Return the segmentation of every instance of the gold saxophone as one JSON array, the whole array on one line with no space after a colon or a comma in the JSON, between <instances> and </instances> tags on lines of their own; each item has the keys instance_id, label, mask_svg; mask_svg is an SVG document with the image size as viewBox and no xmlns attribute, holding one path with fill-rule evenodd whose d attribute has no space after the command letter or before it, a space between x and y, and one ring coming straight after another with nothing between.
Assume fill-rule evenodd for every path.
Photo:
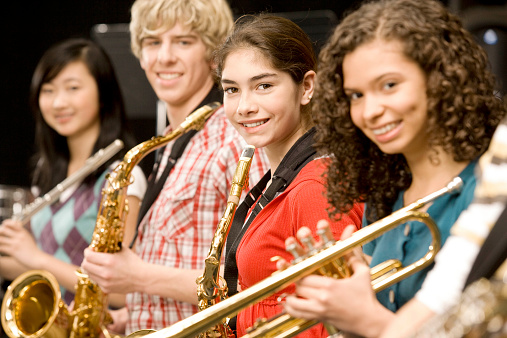
<instances>
[{"instance_id":1,"label":"gold saxophone","mask_svg":"<svg viewBox=\"0 0 507 338\"><path fill-rule=\"evenodd\" d=\"M425 223L429 229L433 238L427 253L417 261L401 269L388 267L387 275L378 277L375 281L374 290L379 291L397 282L430 265L439 249L440 245L440 235L437 227L427 213L418 210L435 199L447 193L452 193L461 189L462 183L461 179L457 177L445 187L427 196L356 232L349 238L339 241L292 265L286 269L277 272L256 284L210 307L159 331L146 335L145 338L189 338L194 337L220 322L225 318L235 315L245 308L287 287L292 283L304 277L314 273L323 273L323 271L332 267L337 270L336 276L351 270L348 266L337 266L342 263L337 263L343 256L355 248L361 246L403 223L414 219ZM313 325L318 322L298 319L289 316L282 319L282 324L295 325L291 335L283 335L289 337ZM270 337L270 332L264 330L261 336ZM260 325L261 330L264 325Z\"/></svg>"},{"instance_id":2,"label":"gold saxophone","mask_svg":"<svg viewBox=\"0 0 507 338\"><path fill-rule=\"evenodd\" d=\"M466 287L456 304L446 312L430 320L412 335L408 337L413 338L435 337L458 338L490 337L503 338L507 337L507 261L506 259L490 279L482 278L472 283Z\"/></svg>"},{"instance_id":3,"label":"gold saxophone","mask_svg":"<svg viewBox=\"0 0 507 338\"><path fill-rule=\"evenodd\" d=\"M124 232L124 223L128 210L126 195L127 188L133 181L131 174L134 167L149 153L165 145L190 129L201 129L207 119L220 107L221 103L215 102L197 109L187 117L183 123L166 136L154 137L136 146L128 151L123 160L113 171L106 176L107 183L102 192L103 196L90 246L94 251L112 253L120 251ZM22 315L29 312L34 307L43 307L43 301L39 302L36 298L48 298L42 294L30 296L26 308L14 298L12 310L7 316L11 326L15 327L18 335L9 336L13 338L24 337L32 338L45 337L51 326L57 326L65 321L62 337L79 338L90 338L99 337L102 332L108 338L109 334L105 328L110 319L107 309L108 305L107 297L95 283L83 272L79 269L75 272L78 276L73 311L62 320L47 322L43 320L38 320ZM35 332L26 332L19 318L26 318L34 322L39 322L40 326ZM49 320L60 316L53 313L55 309L51 308L38 310ZM29 286L27 286L23 288L24 295ZM49 302L52 307L58 301ZM54 294L59 294L59 291L55 290ZM2 312L2 322L5 316ZM37 284L37 280L30 284Z\"/></svg>"},{"instance_id":4,"label":"gold saxophone","mask_svg":"<svg viewBox=\"0 0 507 338\"><path fill-rule=\"evenodd\" d=\"M205 260L205 268L203 274L195 281L198 285L197 291L198 301L198 306L200 311L204 310L227 298L227 284L224 279L220 276L220 263L224 245L237 207L243 190L248 184L248 175L255 150L255 147L248 145L243 151L241 155L233 178L225 212L218 225L213 238L207 258ZM199 338L222 337L234 337L234 334L227 324L225 319L211 329L200 334Z\"/></svg>"},{"instance_id":5,"label":"gold saxophone","mask_svg":"<svg viewBox=\"0 0 507 338\"><path fill-rule=\"evenodd\" d=\"M6 291L2 304L1 315L2 325L6 334L11 338L32 336L37 337L44 335L49 336L68 336L62 327L67 325L70 314L61 298L59 286L54 276L47 271L33 270L20 275L11 283ZM58 184L43 196L37 198L31 203L24 207L22 211L12 216L24 226L34 215L45 207L54 203L66 189L85 178L116 154L124 145L123 141L117 139L105 148L101 149L91 156L79 170ZM51 325L54 321L58 325Z\"/></svg>"}]
</instances>

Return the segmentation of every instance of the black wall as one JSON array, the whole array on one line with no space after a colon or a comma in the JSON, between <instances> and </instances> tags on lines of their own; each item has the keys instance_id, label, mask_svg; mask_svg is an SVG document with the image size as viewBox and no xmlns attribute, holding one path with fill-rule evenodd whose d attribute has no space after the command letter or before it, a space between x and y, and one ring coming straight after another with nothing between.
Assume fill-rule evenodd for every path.
<instances>
[{"instance_id":1,"label":"black wall","mask_svg":"<svg viewBox=\"0 0 507 338\"><path fill-rule=\"evenodd\" d=\"M102 23L112 24L117 23L127 23L130 18L130 6L134 0L48 0L38 2L12 1L4 4L4 13L1 23L4 63L2 69L2 89L3 95L1 111L2 121L0 125L0 185L28 186L30 182L29 175L28 160L33 151L33 141L34 125L32 116L27 103L29 86L32 74L38 60L44 51L54 43L69 37L91 37L91 29L94 25ZM305 11L327 9L332 10L339 20L346 10L357 5L359 0L332 1L310 0L229 0L235 16L247 13L254 13L259 11L280 12ZM490 0L487 5L505 4L505 0L495 1ZM468 0L463 7L470 7L476 5ZM149 136L152 132L143 127ZM144 141L143 135L139 141Z\"/></svg>"}]
</instances>

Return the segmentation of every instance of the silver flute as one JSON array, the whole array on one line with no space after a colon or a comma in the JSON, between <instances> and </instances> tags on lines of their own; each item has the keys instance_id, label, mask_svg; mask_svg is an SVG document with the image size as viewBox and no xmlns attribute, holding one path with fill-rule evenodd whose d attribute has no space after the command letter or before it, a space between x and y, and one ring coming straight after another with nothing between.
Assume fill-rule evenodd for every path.
<instances>
[{"instance_id":1,"label":"silver flute","mask_svg":"<svg viewBox=\"0 0 507 338\"><path fill-rule=\"evenodd\" d=\"M83 166L76 172L58 184L52 189L44 195L36 198L33 202L25 206L21 212L14 214L12 218L20 222L24 225L30 220L32 216L48 205L54 203L66 189L82 180L98 168L116 154L120 150L124 147L123 141L116 139L107 147L99 150L92 156L88 158Z\"/></svg>"}]
</instances>

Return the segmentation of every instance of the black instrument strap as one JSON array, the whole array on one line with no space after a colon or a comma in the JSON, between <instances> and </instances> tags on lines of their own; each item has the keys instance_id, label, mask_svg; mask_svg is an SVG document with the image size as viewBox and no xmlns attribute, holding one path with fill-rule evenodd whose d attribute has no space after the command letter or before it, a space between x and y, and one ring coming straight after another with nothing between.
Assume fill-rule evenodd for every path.
<instances>
[{"instance_id":1,"label":"black instrument strap","mask_svg":"<svg viewBox=\"0 0 507 338\"><path fill-rule=\"evenodd\" d=\"M226 257L224 277L227 283L229 297L237 292L237 286L238 272L236 262L236 251L242 237L253 220L262 209L280 193L284 191L297 175L301 169L315 157L316 152L313 146L313 137L316 131L313 127L295 143L284 157L273 176L271 184L263 195L262 192L271 178L271 171L268 171L258 183L248 193L244 200L237 209L228 235L228 239L226 245ZM257 202L246 223L245 221L248 211L253 205Z\"/></svg>"},{"instance_id":2,"label":"black instrument strap","mask_svg":"<svg viewBox=\"0 0 507 338\"><path fill-rule=\"evenodd\" d=\"M465 285L465 287L483 277L490 279L492 277L500 266L507 258L507 206L503 211L489 234L483 244L473 264Z\"/></svg>"},{"instance_id":3,"label":"black instrument strap","mask_svg":"<svg viewBox=\"0 0 507 338\"><path fill-rule=\"evenodd\" d=\"M245 198L236 211L228 235L226 247L224 278L228 288L228 297L237 293L238 272L236 258L236 254L238 246L242 238L249 226L261 210L280 193L286 189L304 166L315 158L316 152L313 146L313 137L316 131L316 128L312 128L295 143L284 157L274 174L270 185L264 194L262 194L271 177L271 170L268 171L254 187L250 190ZM234 331L236 330L236 316L229 320L228 326ZM245 220L249 210L258 199L258 201L245 224Z\"/></svg>"},{"instance_id":4,"label":"black instrument strap","mask_svg":"<svg viewBox=\"0 0 507 338\"><path fill-rule=\"evenodd\" d=\"M155 162L153 169L148 179L146 192L144 196L140 207L135 234L130 246L132 248L138 235L139 227L141 221L158 196L171 170L174 166L176 162L181 156L190 140L198 131L193 129L191 129L177 139L174 143L168 161L167 165L164 171L158 179L156 179L159 166L165 147L161 148L157 150L159 156ZM201 107L210 102L223 102L223 95L221 91L217 86L213 86L210 91L204 99L197 107Z\"/></svg>"},{"instance_id":5,"label":"black instrument strap","mask_svg":"<svg viewBox=\"0 0 507 338\"><path fill-rule=\"evenodd\" d=\"M138 226L145 215L159 195L168 177L170 172L184 151L190 140L198 131L193 129L183 134L175 141L170 153L166 167L160 177L157 180L157 173L165 147L161 148L159 154L162 155L158 158L148 179L146 192L143 199L140 207L135 235L131 243L130 247L132 247L138 235Z\"/></svg>"}]
</instances>

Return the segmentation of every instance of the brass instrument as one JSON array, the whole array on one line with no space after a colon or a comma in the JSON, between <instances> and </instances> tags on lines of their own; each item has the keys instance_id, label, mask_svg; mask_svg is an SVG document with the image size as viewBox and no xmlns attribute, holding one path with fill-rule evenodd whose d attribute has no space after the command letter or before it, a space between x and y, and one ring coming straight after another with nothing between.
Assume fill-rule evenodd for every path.
<instances>
[{"instance_id":1,"label":"brass instrument","mask_svg":"<svg viewBox=\"0 0 507 338\"><path fill-rule=\"evenodd\" d=\"M5 332L9 337L68 337L68 322L71 317L69 312L65 304L61 298L60 289L55 277L50 272L39 270L32 270L18 276L11 284L8 288L4 296L2 307L1 321Z\"/></svg>"},{"instance_id":2,"label":"brass instrument","mask_svg":"<svg viewBox=\"0 0 507 338\"><path fill-rule=\"evenodd\" d=\"M53 275L46 271L37 270L26 272L15 279L7 289L3 299L1 313L1 320L5 333L10 337L27 337L52 336L67 337L65 326L70 316L65 304L61 298L59 286ZM98 151L86 160L85 164L76 172L61 182L57 186L41 197L36 198L33 202L24 207L21 212L15 213L12 218L19 221L24 225L38 212L45 207L54 203L66 189L82 180L111 158L124 146L123 141L117 139L105 148Z\"/></svg>"},{"instance_id":3,"label":"brass instrument","mask_svg":"<svg viewBox=\"0 0 507 338\"><path fill-rule=\"evenodd\" d=\"M198 305L200 311L204 310L227 298L227 284L223 278L219 275L220 271L220 263L224 245L237 207L240 200L242 191L248 183L248 175L255 150L255 147L249 145L243 151L240 157L233 179L227 203L226 209L219 223L215 232L207 258L205 260L205 268L203 274L195 281L198 285L197 292L199 302ZM199 337L203 338L214 337L234 337L233 333L224 320L211 329L200 334Z\"/></svg>"},{"instance_id":4,"label":"brass instrument","mask_svg":"<svg viewBox=\"0 0 507 338\"><path fill-rule=\"evenodd\" d=\"M187 117L183 123L166 136L153 137L129 150L124 157L123 161L118 164L114 170L106 176L106 185L102 191L103 194L91 243L89 247L98 252L114 253L120 251L123 238L124 224L128 210L126 198L127 187L133 182L132 171L139 161L149 153L161 147L191 129L201 129L207 119L220 107L221 103L215 102L197 109ZM78 277L73 310L67 318L63 337L80 338L86 337L91 338L98 337L102 332L106 338L111 337L105 328L110 318L107 308L107 297L95 283L83 272L78 269L76 273ZM53 324L51 319L57 315L52 313L43 318L50 318L46 321L42 318L39 320L44 330L39 330L35 332L24 332L25 328L17 327L25 310L24 303L15 298L11 300L4 298L4 304L7 303L14 305L7 309L2 308L2 319L7 318L5 328L11 331L10 338L28 337L33 338L46 337L46 333ZM46 296L38 294L31 296L34 304L41 304L37 299ZM26 289L38 284L34 282L22 287ZM29 275L28 275L27 279L36 280ZM24 280L19 283L25 284ZM10 286L15 288L16 284Z\"/></svg>"},{"instance_id":5,"label":"brass instrument","mask_svg":"<svg viewBox=\"0 0 507 338\"><path fill-rule=\"evenodd\" d=\"M22 211L13 215L13 219L20 221L24 225L38 212L48 205L53 204L60 196L63 192L71 186L82 180L106 162L120 150L122 149L124 145L123 141L117 139L104 149L98 150L95 154L88 158L82 167L76 172L58 184L51 190L41 197L36 198L33 202L24 207Z\"/></svg>"},{"instance_id":6,"label":"brass instrument","mask_svg":"<svg viewBox=\"0 0 507 338\"><path fill-rule=\"evenodd\" d=\"M356 232L349 238L337 242L311 256L306 258L282 271L278 271L271 276L248 288L208 308L182 320L169 327L147 335L146 338L193 337L222 321L226 317L235 315L245 308L285 288L294 282L302 278L334 264L337 259L341 258L350 251L378 237L388 231L409 220L416 220L424 222L428 227L432 235L433 239L428 251L423 257L410 265L380 278L375 284L375 290L379 291L403 279L425 267L430 265L440 246L440 238L438 229L427 213L418 211L417 210L444 194L451 193L459 190L462 185L461 179L457 177L445 187L431 194ZM313 325L312 321L304 321L304 324L309 324ZM298 327L295 331L300 332Z\"/></svg>"},{"instance_id":7,"label":"brass instrument","mask_svg":"<svg viewBox=\"0 0 507 338\"><path fill-rule=\"evenodd\" d=\"M459 338L464 337L468 338L481 337L503 338L507 337L507 259L497 271L494 276L489 279L482 278L467 286L456 305L443 314L432 319L410 337L453 338Z\"/></svg>"},{"instance_id":8,"label":"brass instrument","mask_svg":"<svg viewBox=\"0 0 507 338\"><path fill-rule=\"evenodd\" d=\"M163 146L172 140L180 136L190 129L201 129L208 117L220 107L221 103L215 102L198 109L188 116L185 121L168 135L155 137L136 146L127 152L123 160L108 176L106 186L103 190L103 196L91 242L89 247L98 252L111 253L119 252L123 241L124 223L128 210L126 198L126 192L128 185L132 183L131 173L135 165L149 153ZM87 274L77 269L78 280L74 303L74 314L70 338L98 337L106 322L107 306L107 295L102 292L99 286L90 279Z\"/></svg>"}]
</instances>

